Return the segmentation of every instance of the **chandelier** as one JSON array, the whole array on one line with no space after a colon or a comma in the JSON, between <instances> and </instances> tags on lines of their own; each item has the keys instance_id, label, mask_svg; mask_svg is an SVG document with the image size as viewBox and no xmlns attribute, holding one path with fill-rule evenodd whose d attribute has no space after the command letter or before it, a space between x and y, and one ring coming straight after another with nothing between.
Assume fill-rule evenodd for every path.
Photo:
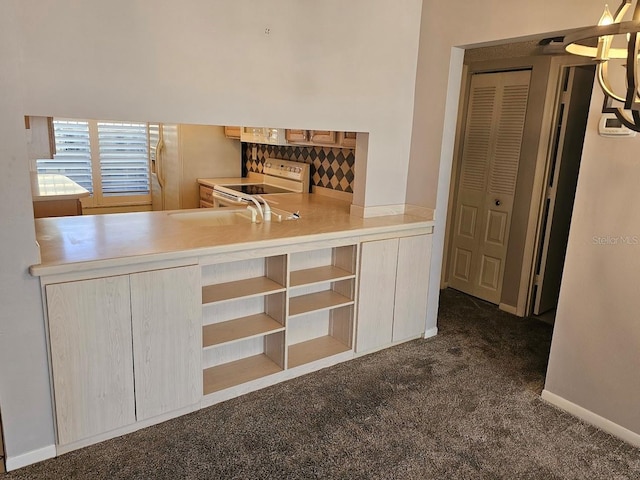
<instances>
[{"instance_id":1,"label":"chandelier","mask_svg":"<svg viewBox=\"0 0 640 480\"><path fill-rule=\"evenodd\" d=\"M564 37L563 45L568 53L590 57L597 63L596 78L605 96L603 112L614 114L622 124L632 130L640 132L640 96L638 90L640 83L640 68L638 64L638 58L640 50L640 3L636 4L631 21L621 21L631 6L632 0L623 0L612 16L607 4L597 26L590 27L578 30ZM626 88L614 88L610 76L612 70L609 65L612 60L622 62L625 67L625 76ZM613 47L614 37L626 35L626 47Z\"/></svg>"}]
</instances>

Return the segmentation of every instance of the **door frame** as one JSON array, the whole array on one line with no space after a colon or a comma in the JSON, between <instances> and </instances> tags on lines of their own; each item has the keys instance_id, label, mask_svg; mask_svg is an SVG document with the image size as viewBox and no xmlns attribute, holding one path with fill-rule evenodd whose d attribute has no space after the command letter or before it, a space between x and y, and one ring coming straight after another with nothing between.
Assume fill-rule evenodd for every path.
<instances>
[{"instance_id":1,"label":"door frame","mask_svg":"<svg viewBox=\"0 0 640 480\"><path fill-rule=\"evenodd\" d=\"M538 217L535 232L534 246L535 250L529 271L523 266L523 281L527 273L527 288L522 284L520 291L520 298L525 297L526 301L523 315L532 315L535 304L534 292L536 276L536 266L542 253L540 245L543 240L545 224L544 207L546 200L547 186L551 172L554 135L553 130L557 121L563 88L562 83L564 69L573 67L586 66L592 66L593 62L590 58L574 56L555 56L552 61L552 67L549 79L550 90L554 93L552 109L552 114L546 129L549 135L549 142L546 149L546 157L543 181L540 191L535 194L538 199Z\"/></svg>"},{"instance_id":2,"label":"door frame","mask_svg":"<svg viewBox=\"0 0 640 480\"><path fill-rule=\"evenodd\" d=\"M523 188L522 161L519 169L514 202L514 217L517 213L515 206L517 201L526 218L518 232L522 241L520 247L514 247L510 236L505 269L505 279L518 285L510 294L510 298L505 299L504 286L499 305L500 309L519 316L526 316L530 307L534 261L536 255L542 204L548 167L548 152L552 138L551 126L554 113L561 67L576 60L575 56L543 56L532 53L526 56L473 61L464 60L454 148L453 161L449 192L449 207L447 213L441 282L442 289L447 287L452 258L451 247L453 238L452 230L455 219L455 207L458 196L458 184L460 175L466 116L470 93L471 74L485 73L524 69L531 68L530 98L544 98L543 104L538 103L528 108L523 137L523 147L526 140L528 151L523 148L523 154L529 155L526 168L530 169L533 177L532 185L526 185L530 193ZM504 52L497 52L496 56L500 56Z\"/></svg>"}]
</instances>

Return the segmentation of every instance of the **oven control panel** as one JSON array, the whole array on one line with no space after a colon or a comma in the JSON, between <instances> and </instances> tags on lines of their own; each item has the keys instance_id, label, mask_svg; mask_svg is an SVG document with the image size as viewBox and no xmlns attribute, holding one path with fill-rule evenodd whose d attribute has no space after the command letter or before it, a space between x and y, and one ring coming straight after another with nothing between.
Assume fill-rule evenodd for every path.
<instances>
[{"instance_id":1,"label":"oven control panel","mask_svg":"<svg viewBox=\"0 0 640 480\"><path fill-rule=\"evenodd\" d=\"M267 158L264 163L263 174L282 178L286 178L298 181L304 181L309 179L309 175L310 165L305 163L288 161L286 160L274 158Z\"/></svg>"}]
</instances>

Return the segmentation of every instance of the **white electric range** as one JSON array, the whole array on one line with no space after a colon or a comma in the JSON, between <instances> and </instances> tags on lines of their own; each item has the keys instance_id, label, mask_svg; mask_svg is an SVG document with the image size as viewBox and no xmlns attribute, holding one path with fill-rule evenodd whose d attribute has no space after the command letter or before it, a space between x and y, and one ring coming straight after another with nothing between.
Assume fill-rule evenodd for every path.
<instances>
[{"instance_id":1,"label":"white electric range","mask_svg":"<svg viewBox=\"0 0 640 480\"><path fill-rule=\"evenodd\" d=\"M289 161L275 158L270 158L265 161L262 173L249 172L248 177L238 178L226 178L198 179L200 186L200 207L218 208L230 206L237 207L246 205L246 202L234 196L233 191L243 195L256 195L260 197L273 194L294 193L308 193L310 182L310 165L305 163Z\"/></svg>"}]
</instances>

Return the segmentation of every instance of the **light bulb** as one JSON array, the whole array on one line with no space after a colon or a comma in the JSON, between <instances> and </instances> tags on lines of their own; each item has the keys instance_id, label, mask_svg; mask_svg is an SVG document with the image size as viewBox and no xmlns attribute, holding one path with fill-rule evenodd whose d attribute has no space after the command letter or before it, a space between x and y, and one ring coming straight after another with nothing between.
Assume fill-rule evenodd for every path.
<instances>
[{"instance_id":1,"label":"light bulb","mask_svg":"<svg viewBox=\"0 0 640 480\"><path fill-rule=\"evenodd\" d=\"M614 22L613 16L612 15L609 10L608 5L609 4L605 4L604 12L603 13L598 23L599 26L610 25Z\"/></svg>"}]
</instances>

